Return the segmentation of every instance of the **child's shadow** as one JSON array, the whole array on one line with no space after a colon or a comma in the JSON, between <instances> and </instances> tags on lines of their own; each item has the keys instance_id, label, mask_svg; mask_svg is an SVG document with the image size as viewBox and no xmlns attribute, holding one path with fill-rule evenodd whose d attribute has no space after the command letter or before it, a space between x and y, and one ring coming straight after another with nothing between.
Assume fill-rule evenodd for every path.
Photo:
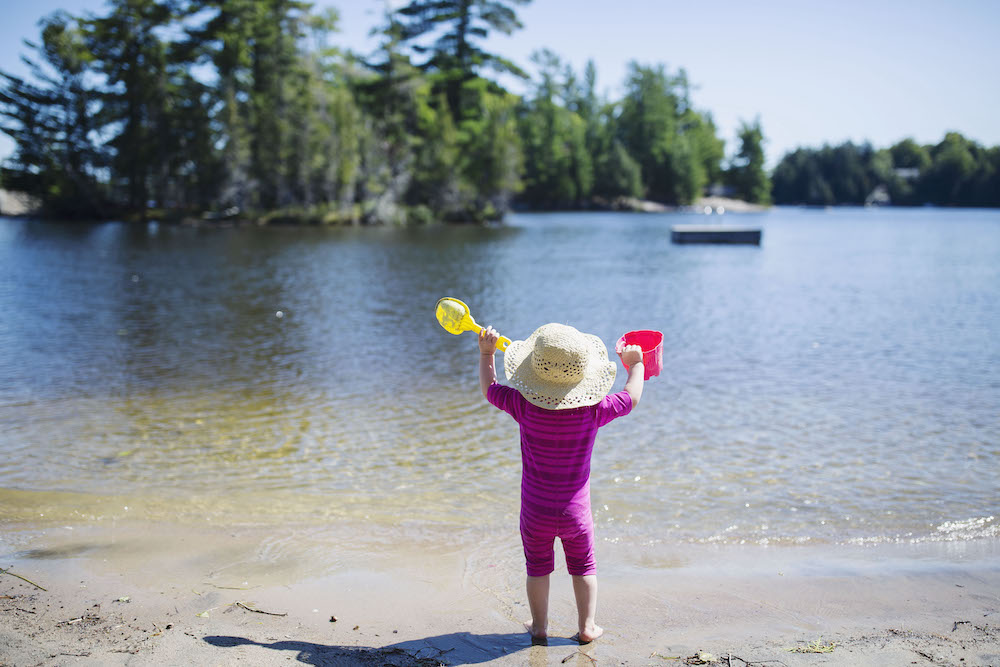
<instances>
[{"instance_id":1,"label":"child's shadow","mask_svg":"<svg viewBox=\"0 0 1000 667\"><path fill-rule=\"evenodd\" d=\"M532 641L527 633L491 634L475 634L467 632L458 632L449 634L402 642L382 647L326 645L294 640L277 641L270 643L257 642L243 637L225 636L207 636L203 638L205 642L218 647L257 646L274 650L298 652L296 659L300 662L321 667L346 667L350 665L407 665L472 664L483 663L530 648L538 643ZM562 645L580 647L575 640L550 637L544 645L553 646Z\"/></svg>"}]
</instances>

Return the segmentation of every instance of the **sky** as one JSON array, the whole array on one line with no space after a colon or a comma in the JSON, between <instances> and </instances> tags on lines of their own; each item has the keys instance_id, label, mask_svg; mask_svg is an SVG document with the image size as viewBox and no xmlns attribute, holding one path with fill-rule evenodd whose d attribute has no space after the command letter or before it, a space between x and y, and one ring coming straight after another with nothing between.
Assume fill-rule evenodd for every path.
<instances>
[{"instance_id":1,"label":"sky","mask_svg":"<svg viewBox=\"0 0 1000 667\"><path fill-rule=\"evenodd\" d=\"M597 65L598 89L612 99L620 99L629 61L647 65L664 64L672 73L683 67L694 86L691 100L697 109L711 113L731 155L738 147L736 135L741 122L760 118L769 166L797 147L869 141L876 147L887 147L907 136L925 144L939 142L947 131L956 131L986 146L1000 145L1000 0L836 0L768 0L753 3L742 0L614 0L537 0L516 8L524 28L511 35L492 34L483 47L508 58L532 73L531 53L548 47L580 73L589 59ZM0 24L0 70L24 74L20 59L23 38L38 39L38 19L60 8L75 14L104 11L104 0L34 0L30 2L6 2ZM340 32L331 39L336 46L369 54L376 44L368 32L381 21L386 0L316 0L316 8L331 6L340 11ZM0 160L13 152L13 142L0 133Z\"/></svg>"}]
</instances>

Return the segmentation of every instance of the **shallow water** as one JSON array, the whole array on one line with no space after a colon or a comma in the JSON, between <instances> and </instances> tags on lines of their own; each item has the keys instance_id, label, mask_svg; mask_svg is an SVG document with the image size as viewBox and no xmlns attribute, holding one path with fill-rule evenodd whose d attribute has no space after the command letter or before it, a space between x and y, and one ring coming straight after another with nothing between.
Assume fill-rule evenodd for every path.
<instances>
[{"instance_id":1,"label":"shallow water","mask_svg":"<svg viewBox=\"0 0 1000 667\"><path fill-rule=\"evenodd\" d=\"M499 228L357 229L275 228L196 229L167 226L67 225L0 218L0 523L69 522L120 517L271 525L366 520L392 531L509 529L516 516L519 467L516 426L478 394L476 337L448 335L434 319L434 303L446 294L468 302L475 319L517 340L547 321L564 322L600 336L609 347L627 330L650 328L665 332L664 371L648 382L638 411L601 431L593 464L593 499L601 537L613 542L645 544L685 542L777 544L998 539L1000 501L1000 211L776 209L766 214L725 218L764 226L762 247L674 246L669 241L669 224L704 220L683 214L521 214Z\"/></svg>"}]
</instances>

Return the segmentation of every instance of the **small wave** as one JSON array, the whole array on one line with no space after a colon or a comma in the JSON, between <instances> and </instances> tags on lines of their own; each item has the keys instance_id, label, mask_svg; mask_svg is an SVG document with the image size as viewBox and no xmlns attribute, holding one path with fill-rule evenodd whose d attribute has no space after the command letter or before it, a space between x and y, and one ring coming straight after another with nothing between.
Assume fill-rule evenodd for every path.
<instances>
[{"instance_id":1,"label":"small wave","mask_svg":"<svg viewBox=\"0 0 1000 667\"><path fill-rule=\"evenodd\" d=\"M946 522L936 527L937 534L942 539L950 541L975 539L985 537L1000 537L1000 524L995 523L995 517L991 515L987 517L970 518L960 521L952 521Z\"/></svg>"},{"instance_id":2,"label":"small wave","mask_svg":"<svg viewBox=\"0 0 1000 667\"><path fill-rule=\"evenodd\" d=\"M985 517L975 517L962 520L950 521L945 522L935 527L935 532L925 535L909 533L892 536L875 536L854 538L846 540L845 544L865 545L891 543L902 544L912 544L942 542L957 542L1000 537L1000 524L996 523L996 519L993 515Z\"/></svg>"}]
</instances>

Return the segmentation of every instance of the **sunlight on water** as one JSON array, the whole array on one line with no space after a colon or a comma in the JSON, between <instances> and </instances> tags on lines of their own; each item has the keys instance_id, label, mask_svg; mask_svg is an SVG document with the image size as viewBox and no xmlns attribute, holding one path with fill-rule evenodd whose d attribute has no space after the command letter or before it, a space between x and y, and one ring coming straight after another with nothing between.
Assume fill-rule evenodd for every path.
<instances>
[{"instance_id":1,"label":"sunlight on water","mask_svg":"<svg viewBox=\"0 0 1000 667\"><path fill-rule=\"evenodd\" d=\"M139 519L258 524L369 522L374 525L486 530L516 524L519 472L517 429L507 416L487 406L477 390L475 336L450 336L435 321L434 303L445 294L469 302L480 324L491 324L516 341L546 321L564 322L599 335L609 347L627 330L653 328L665 332L663 373L649 382L639 409L600 432L591 475L598 536L612 543L796 544L956 541L998 538L1000 446L1000 292L1000 213L966 211L840 211L829 214L780 209L755 219L766 226L762 248L671 246L668 215L581 214L516 216L504 228L347 229L199 229L53 225L0 219L0 370L0 521L12 524Z\"/></svg>"}]
</instances>

